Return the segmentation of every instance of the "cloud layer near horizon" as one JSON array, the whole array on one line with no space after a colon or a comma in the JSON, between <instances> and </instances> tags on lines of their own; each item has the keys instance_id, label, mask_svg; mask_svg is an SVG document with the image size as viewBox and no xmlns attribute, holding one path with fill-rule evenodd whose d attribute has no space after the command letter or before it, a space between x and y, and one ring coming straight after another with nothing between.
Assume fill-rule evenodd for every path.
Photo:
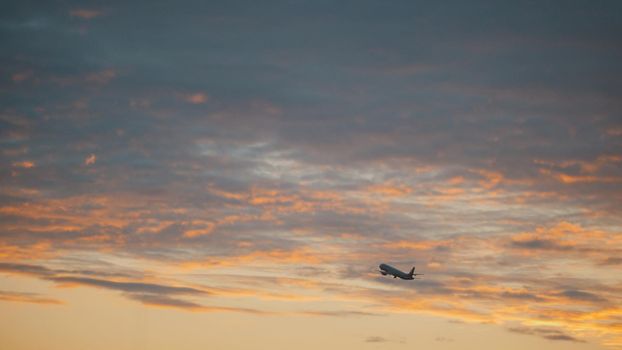
<instances>
[{"instance_id":1,"label":"cloud layer near horizon","mask_svg":"<svg viewBox=\"0 0 622 350\"><path fill-rule=\"evenodd\" d=\"M390 3L365 1L354 4L312 3L190 3L186 9L171 3L147 9L143 3L11 4L0 16L3 44L0 89L0 272L32 276L58 286L79 286L109 290L146 305L193 311L237 311L260 314L294 313L315 316L361 316L411 312L503 326L513 333L578 343L589 340L607 346L621 348L622 260L622 90L620 5L612 2L534 5L477 3L429 4L399 1ZM425 271L426 279L405 286L376 275L375 268L381 261ZM52 304L63 302L37 294L0 290L0 300ZM354 300L359 304L327 308L319 300ZM384 337L369 335L366 342L382 342Z\"/></svg>"}]
</instances>

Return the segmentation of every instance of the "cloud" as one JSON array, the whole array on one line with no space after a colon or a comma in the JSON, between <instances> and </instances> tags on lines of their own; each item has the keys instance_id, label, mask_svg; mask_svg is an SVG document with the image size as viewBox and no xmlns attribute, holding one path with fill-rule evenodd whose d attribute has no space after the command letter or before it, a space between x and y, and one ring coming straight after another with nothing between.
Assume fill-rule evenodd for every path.
<instances>
[{"instance_id":1,"label":"cloud","mask_svg":"<svg viewBox=\"0 0 622 350\"><path fill-rule=\"evenodd\" d=\"M606 302L606 299L605 299L601 297L596 294L578 290L568 289L570 290L565 290L560 293L560 295L571 299L583 301L595 302L597 303L602 302Z\"/></svg>"},{"instance_id":2,"label":"cloud","mask_svg":"<svg viewBox=\"0 0 622 350\"><path fill-rule=\"evenodd\" d=\"M107 289L121 292L122 296L149 306L169 308L195 312L237 312L260 315L269 315L274 313L270 311L261 310L254 308L206 305L183 299L178 296L185 296L204 297L216 294L205 288L200 289L191 287L134 281L126 281L133 274L108 273L104 271L50 269L43 266L26 264L8 263L1 262L0 267L0 272L14 273L34 276L44 280L53 282L62 287L70 287L83 286ZM33 293L0 292L0 300L18 302L25 302L43 304L62 304L63 302L53 299L45 298ZM123 277L125 281L86 277L79 275L94 275ZM224 296L230 294L236 296L240 295L225 289L213 288L219 295ZM247 291L246 294L254 295L256 293Z\"/></svg>"},{"instance_id":3,"label":"cloud","mask_svg":"<svg viewBox=\"0 0 622 350\"><path fill-rule=\"evenodd\" d=\"M171 308L194 312L229 312L244 313L258 315L270 315L277 314L274 312L261 310L253 308L217 306L212 306L200 304L163 295L132 293L125 295L130 299L138 301L145 305L154 307Z\"/></svg>"},{"instance_id":4,"label":"cloud","mask_svg":"<svg viewBox=\"0 0 622 350\"><path fill-rule=\"evenodd\" d=\"M70 16L79 18L85 20L90 20L97 17L104 15L104 12L102 11L90 9L74 9L69 12Z\"/></svg>"},{"instance_id":5,"label":"cloud","mask_svg":"<svg viewBox=\"0 0 622 350\"><path fill-rule=\"evenodd\" d=\"M455 339L448 337L440 336L435 338L435 341L440 342L453 342L454 340Z\"/></svg>"},{"instance_id":6,"label":"cloud","mask_svg":"<svg viewBox=\"0 0 622 350\"><path fill-rule=\"evenodd\" d=\"M152 304L167 305L171 307L188 308L199 305L191 302L171 298L169 295L209 295L209 291L189 287L173 286L153 283L118 281L104 279L79 276L69 276L66 274L99 274L99 272L79 270L75 271L61 270L54 270L43 266L26 264L12 263L6 263L2 262L0 265L0 271L5 272L22 274L35 276L45 280L51 281L62 286L87 286L120 291L125 295L132 299L139 300L146 304ZM34 295L30 299L34 301L39 300ZM28 300L25 293L20 299ZM5 300L9 300L10 295L6 294ZM16 294L12 299L19 300ZM111 275L104 272L100 275Z\"/></svg>"},{"instance_id":7,"label":"cloud","mask_svg":"<svg viewBox=\"0 0 622 350\"><path fill-rule=\"evenodd\" d=\"M524 240L512 241L512 246L519 248L533 249L552 250L562 250L560 251L568 250L572 250L574 246L567 246L561 245L556 242L552 240L542 239L530 239L528 240Z\"/></svg>"},{"instance_id":8,"label":"cloud","mask_svg":"<svg viewBox=\"0 0 622 350\"><path fill-rule=\"evenodd\" d=\"M234 312L258 315L268 315L275 314L272 312L265 311L252 308L235 307L215 306L207 306L188 301L178 299L163 295L132 293L126 297L140 302L146 305L151 306L169 308L174 308L188 311L199 312Z\"/></svg>"},{"instance_id":9,"label":"cloud","mask_svg":"<svg viewBox=\"0 0 622 350\"><path fill-rule=\"evenodd\" d=\"M541 328L519 327L515 327L507 329L510 331L516 333L539 336L546 339L553 340L566 341L583 343L585 341L567 334L562 331L558 329L551 328L547 328L539 327Z\"/></svg>"},{"instance_id":10,"label":"cloud","mask_svg":"<svg viewBox=\"0 0 622 350\"><path fill-rule=\"evenodd\" d=\"M95 154L91 154L87 156L84 161L84 164L88 166L88 165L92 165L96 163L97 158Z\"/></svg>"},{"instance_id":11,"label":"cloud","mask_svg":"<svg viewBox=\"0 0 622 350\"><path fill-rule=\"evenodd\" d=\"M330 311L301 311L300 313L305 315L314 316L320 316L341 317L365 316L381 316L382 314L371 312L360 311L340 310L332 310Z\"/></svg>"},{"instance_id":12,"label":"cloud","mask_svg":"<svg viewBox=\"0 0 622 350\"><path fill-rule=\"evenodd\" d=\"M606 231L596 230L589 230L577 225L563 221L548 227L539 227L531 232L525 232L514 235L511 240L510 246L527 254L531 254L530 252L541 250L562 254L571 254L582 257L588 257L594 260L600 260L604 254L620 251L620 241L616 235L609 235Z\"/></svg>"},{"instance_id":13,"label":"cloud","mask_svg":"<svg viewBox=\"0 0 622 350\"><path fill-rule=\"evenodd\" d=\"M387 339L379 336L370 336L365 339L365 342L370 343L384 343L388 341Z\"/></svg>"},{"instance_id":14,"label":"cloud","mask_svg":"<svg viewBox=\"0 0 622 350\"><path fill-rule=\"evenodd\" d=\"M390 339L380 336L370 336L363 340L367 343L376 343L380 344L385 343L393 343L404 344L407 342L401 339Z\"/></svg>"},{"instance_id":15,"label":"cloud","mask_svg":"<svg viewBox=\"0 0 622 350\"><path fill-rule=\"evenodd\" d=\"M620 67L617 63L620 22L608 14L618 12L618 5L569 4L561 14L555 5L544 5L536 15L521 3L492 7L476 2L457 6L451 14L435 4L400 3L390 7L364 0L355 10L315 3L309 5L310 17L298 22L266 6L247 12L209 2L198 3L192 11L176 6L160 6L145 16L140 3L107 3L106 9L89 7L62 8L53 3L36 9L22 1L5 10L0 25L4 37L1 88L6 94L0 114L0 260L0 269L74 286L102 288L147 305L198 311L215 295L238 295L242 306L252 305L254 297L269 301L267 309L304 310L338 316L351 308L343 299L370 313L410 312L505 326L505 319L518 319L528 324L555 321L566 334L578 338L588 331L605 335L615 334L617 318L611 311L620 301L615 275L622 249L620 222ZM399 267L416 266L426 277L408 285L382 278L374 270L388 256ZM78 254L105 257L122 265L113 270L60 259ZM265 279L211 277L212 273L243 270ZM335 310L291 303L306 302L315 297L334 300ZM218 290L194 282L191 274L203 274L218 280ZM270 24L279 22L292 30L276 32ZM154 266L166 263L167 281ZM214 293L181 293L179 287ZM269 45L257 45L258 38L270 38ZM82 27L89 28L89 37L79 36Z\"/></svg>"},{"instance_id":16,"label":"cloud","mask_svg":"<svg viewBox=\"0 0 622 350\"><path fill-rule=\"evenodd\" d=\"M25 70L27 71L17 72L11 75L11 80L16 83L20 83L25 81L33 77L34 73L32 70Z\"/></svg>"},{"instance_id":17,"label":"cloud","mask_svg":"<svg viewBox=\"0 0 622 350\"><path fill-rule=\"evenodd\" d=\"M616 257L608 257L600 263L603 265L618 265L622 264L622 258Z\"/></svg>"},{"instance_id":18,"label":"cloud","mask_svg":"<svg viewBox=\"0 0 622 350\"><path fill-rule=\"evenodd\" d=\"M109 68L103 70L89 73L85 75L84 80L89 83L104 84L108 83L117 77L118 73L116 69Z\"/></svg>"},{"instance_id":19,"label":"cloud","mask_svg":"<svg viewBox=\"0 0 622 350\"><path fill-rule=\"evenodd\" d=\"M33 168L36 166L35 162L29 161L22 161L13 163L13 164L14 167L27 169Z\"/></svg>"},{"instance_id":20,"label":"cloud","mask_svg":"<svg viewBox=\"0 0 622 350\"><path fill-rule=\"evenodd\" d=\"M546 299L536 294L523 291L504 291L501 295L502 299L513 299L526 300L539 301L543 301Z\"/></svg>"},{"instance_id":21,"label":"cloud","mask_svg":"<svg viewBox=\"0 0 622 350\"><path fill-rule=\"evenodd\" d=\"M163 285L150 283L132 282L122 282L99 279L80 277L72 277L57 276L53 277L48 277L47 279L62 285L83 285L103 288L121 291L131 293L149 293L169 295L193 295L210 294L206 291L187 287L180 287Z\"/></svg>"},{"instance_id":22,"label":"cloud","mask_svg":"<svg viewBox=\"0 0 622 350\"><path fill-rule=\"evenodd\" d=\"M202 308L202 305L193 302L182 300L177 299L164 295L153 294L147 293L130 293L126 296L129 298L140 302L146 305L154 306L169 307L184 309L194 310L198 310Z\"/></svg>"},{"instance_id":23,"label":"cloud","mask_svg":"<svg viewBox=\"0 0 622 350\"><path fill-rule=\"evenodd\" d=\"M23 274L37 276L46 276L53 275L54 271L47 268L43 266L26 264L14 263L0 262L0 271L11 273Z\"/></svg>"},{"instance_id":24,"label":"cloud","mask_svg":"<svg viewBox=\"0 0 622 350\"><path fill-rule=\"evenodd\" d=\"M32 293L17 292L5 291L0 291L0 301L17 302L31 303L38 304L59 305L64 303L59 300L50 298L42 297L38 294Z\"/></svg>"},{"instance_id":25,"label":"cloud","mask_svg":"<svg viewBox=\"0 0 622 350\"><path fill-rule=\"evenodd\" d=\"M198 93L187 94L189 95L184 95L183 98L186 102L193 104L202 104L206 103L209 99L208 95L202 92L196 92Z\"/></svg>"}]
</instances>

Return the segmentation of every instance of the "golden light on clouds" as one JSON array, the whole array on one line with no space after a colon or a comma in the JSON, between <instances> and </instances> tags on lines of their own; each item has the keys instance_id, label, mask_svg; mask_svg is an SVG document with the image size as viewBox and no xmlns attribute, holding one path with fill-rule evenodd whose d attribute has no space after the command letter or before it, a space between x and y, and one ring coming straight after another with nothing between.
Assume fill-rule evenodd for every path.
<instances>
[{"instance_id":1,"label":"golden light on clouds","mask_svg":"<svg viewBox=\"0 0 622 350\"><path fill-rule=\"evenodd\" d=\"M17 168L21 168L28 169L33 168L37 165L34 162L30 161L18 161L20 162L15 162L14 161L13 166Z\"/></svg>"},{"instance_id":2,"label":"golden light on clouds","mask_svg":"<svg viewBox=\"0 0 622 350\"><path fill-rule=\"evenodd\" d=\"M43 3L9 0L0 18L3 41L0 118L0 345L15 350L136 349L203 349L346 348L622 350L622 234L621 67L619 57L622 6L614 2L508 3L458 2L452 4L362 1L346 6L309 1L303 7L264 2L259 5L206 1L183 5L171 2ZM379 274L380 263L423 274L411 282Z\"/></svg>"}]
</instances>

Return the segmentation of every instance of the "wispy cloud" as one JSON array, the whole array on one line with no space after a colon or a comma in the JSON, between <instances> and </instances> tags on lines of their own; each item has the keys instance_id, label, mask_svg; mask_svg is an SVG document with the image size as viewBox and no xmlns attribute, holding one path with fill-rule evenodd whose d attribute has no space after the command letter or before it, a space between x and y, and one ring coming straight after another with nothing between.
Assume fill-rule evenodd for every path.
<instances>
[{"instance_id":1,"label":"wispy cloud","mask_svg":"<svg viewBox=\"0 0 622 350\"><path fill-rule=\"evenodd\" d=\"M202 104L206 103L209 99L209 96L205 93L201 92L198 92L189 94L183 96L184 101L185 101L192 104Z\"/></svg>"},{"instance_id":2,"label":"wispy cloud","mask_svg":"<svg viewBox=\"0 0 622 350\"><path fill-rule=\"evenodd\" d=\"M365 342L370 343L384 343L388 341L386 338L379 336L370 336L365 339Z\"/></svg>"},{"instance_id":3,"label":"wispy cloud","mask_svg":"<svg viewBox=\"0 0 622 350\"><path fill-rule=\"evenodd\" d=\"M553 340L567 341L576 342L586 342L583 340L581 340L569 335L558 329L550 328L542 328L536 327L532 328L526 327L517 327L513 328L508 328L509 331L522 334L534 335L542 337L546 339Z\"/></svg>"},{"instance_id":4,"label":"wispy cloud","mask_svg":"<svg viewBox=\"0 0 622 350\"><path fill-rule=\"evenodd\" d=\"M322 316L341 317L364 316L379 316L383 315L379 313L360 311L341 310L333 310L329 311L301 311L300 314L312 316Z\"/></svg>"},{"instance_id":5,"label":"wispy cloud","mask_svg":"<svg viewBox=\"0 0 622 350\"><path fill-rule=\"evenodd\" d=\"M200 289L191 287L134 281L119 281L107 279L79 276L85 274L89 275L98 273L93 271L80 271L56 270L37 265L13 263L0 263L0 272L30 275L52 282L61 287L72 287L83 286L107 289L122 292L121 295L140 302L144 305L200 312L239 312L255 314L269 314L270 312L259 310L252 308L220 306L210 306L179 298L178 296L208 296L212 294L208 289ZM16 302L25 302L45 304L60 304L63 303L54 299L44 298L32 293L0 292L0 300ZM103 271L101 275L107 275Z\"/></svg>"},{"instance_id":6,"label":"wispy cloud","mask_svg":"<svg viewBox=\"0 0 622 350\"><path fill-rule=\"evenodd\" d=\"M454 340L453 338L449 337L440 336L435 338L435 341L440 342L453 342Z\"/></svg>"},{"instance_id":7,"label":"wispy cloud","mask_svg":"<svg viewBox=\"0 0 622 350\"><path fill-rule=\"evenodd\" d=\"M44 297L38 294L32 293L17 292L5 291L0 291L0 301L18 302L39 304L58 305L64 303L61 301L56 299Z\"/></svg>"},{"instance_id":8,"label":"wispy cloud","mask_svg":"<svg viewBox=\"0 0 622 350\"><path fill-rule=\"evenodd\" d=\"M34 162L30 161L19 161L21 162L17 162L13 163L13 166L19 168L23 168L28 169L33 168L37 165Z\"/></svg>"},{"instance_id":9,"label":"wispy cloud","mask_svg":"<svg viewBox=\"0 0 622 350\"><path fill-rule=\"evenodd\" d=\"M74 9L69 11L70 16L79 18L85 20L90 20L104 15L104 12L99 10L89 9L80 8L78 9Z\"/></svg>"},{"instance_id":10,"label":"wispy cloud","mask_svg":"<svg viewBox=\"0 0 622 350\"><path fill-rule=\"evenodd\" d=\"M619 4L571 3L564 6L512 4L457 3L450 6L408 2L384 3L364 0L355 7L308 3L301 18L299 6L258 6L251 11L207 1L185 7L165 2L146 11L140 2L71 5L52 3L36 7L28 2L13 2L0 17L3 41L0 122L0 271L38 279L54 287L98 288L145 305L196 312L225 311L292 314L309 318L410 313L495 325L542 337L588 339L599 344L621 344L619 324L622 211L622 153L620 149L622 97L619 39ZM426 277L408 284L383 278L375 271L382 261L407 269L415 265ZM98 259L116 264L93 263Z\"/></svg>"},{"instance_id":11,"label":"wispy cloud","mask_svg":"<svg viewBox=\"0 0 622 350\"><path fill-rule=\"evenodd\" d=\"M80 277L72 277L56 276L54 277L48 277L47 279L64 286L83 285L103 288L121 291L131 293L148 293L170 295L187 295L208 294L207 291L186 287L180 287L149 283L133 282L122 282L99 279Z\"/></svg>"},{"instance_id":12,"label":"wispy cloud","mask_svg":"<svg viewBox=\"0 0 622 350\"><path fill-rule=\"evenodd\" d=\"M0 271L11 273L15 273L22 274L38 276L49 276L54 274L54 271L47 268L43 266L27 264L14 263L0 262Z\"/></svg>"}]
</instances>

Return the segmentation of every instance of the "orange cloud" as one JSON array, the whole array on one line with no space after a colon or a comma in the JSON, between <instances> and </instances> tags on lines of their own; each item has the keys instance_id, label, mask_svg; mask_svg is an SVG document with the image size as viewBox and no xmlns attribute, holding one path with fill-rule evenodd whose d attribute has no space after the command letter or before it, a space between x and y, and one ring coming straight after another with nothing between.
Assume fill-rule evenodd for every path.
<instances>
[{"instance_id":1,"label":"orange cloud","mask_svg":"<svg viewBox=\"0 0 622 350\"><path fill-rule=\"evenodd\" d=\"M390 197L402 197L408 195L413 191L410 187L403 185L397 185L389 183L384 183L386 184L381 184L370 186L366 189L369 191L383 196Z\"/></svg>"},{"instance_id":2,"label":"orange cloud","mask_svg":"<svg viewBox=\"0 0 622 350\"><path fill-rule=\"evenodd\" d=\"M429 250L434 249L440 247L446 247L451 246L451 241L445 240L425 240L423 241L399 241L391 242L383 244L383 248L390 249L401 249L424 250Z\"/></svg>"},{"instance_id":3,"label":"orange cloud","mask_svg":"<svg viewBox=\"0 0 622 350\"><path fill-rule=\"evenodd\" d=\"M223 256L215 257L199 261L193 261L181 262L180 266L185 269L208 268L220 268L226 266L242 266L254 263L260 263L299 264L318 264L324 261L321 254L308 248L301 248L287 250L285 249L278 249L254 251L246 254L239 254L232 256Z\"/></svg>"},{"instance_id":4,"label":"orange cloud","mask_svg":"<svg viewBox=\"0 0 622 350\"><path fill-rule=\"evenodd\" d=\"M535 253L539 250L565 250L576 249L578 253L585 257L601 257L600 252L605 253L610 249L618 249L622 253L622 237L614 233L598 230L589 230L585 229L579 225L563 221L553 226L547 227L539 227L531 232L525 232L514 235L511 239L515 248L523 248L527 254L530 252Z\"/></svg>"},{"instance_id":5,"label":"orange cloud","mask_svg":"<svg viewBox=\"0 0 622 350\"><path fill-rule=\"evenodd\" d=\"M504 175L500 172L478 169L479 170L474 170L474 172L484 177L484 180L480 180L480 185L485 188L490 189L496 186L500 183L504 181Z\"/></svg>"},{"instance_id":6,"label":"orange cloud","mask_svg":"<svg viewBox=\"0 0 622 350\"><path fill-rule=\"evenodd\" d=\"M607 167L617 166L618 163L622 162L622 156L609 154L610 155L602 155L598 157L593 161L569 160L557 162L553 161L539 160L533 161L537 164L546 165L548 168L540 168L539 172L544 175L549 176L565 184L584 183L609 183L622 182L622 178L609 176L599 176L598 172ZM571 167L577 167L581 170L579 174L569 174L564 172Z\"/></svg>"},{"instance_id":7,"label":"orange cloud","mask_svg":"<svg viewBox=\"0 0 622 350\"><path fill-rule=\"evenodd\" d=\"M464 181L464 177L462 176L457 176L450 179L449 178L448 184L453 185L458 185L463 183Z\"/></svg>"},{"instance_id":8,"label":"orange cloud","mask_svg":"<svg viewBox=\"0 0 622 350\"><path fill-rule=\"evenodd\" d=\"M56 305L63 304L63 302L58 300L49 298L41 297L37 294L31 293L9 292L5 291L0 291L0 301L31 303L37 304Z\"/></svg>"},{"instance_id":9,"label":"orange cloud","mask_svg":"<svg viewBox=\"0 0 622 350\"><path fill-rule=\"evenodd\" d=\"M514 323L526 326L543 326L554 327L559 331L578 341L591 337L599 338L603 344L622 340L619 330L620 326L613 321L620 316L619 309L610 307L612 302L602 302L603 299L590 293L576 292L580 299L566 291L571 296L561 298L559 292L542 288L535 290L515 289L503 287L489 286L495 281L480 281L484 284L465 287L458 283L447 283L443 288L448 290L443 293L433 294L425 294L425 297L416 295L402 295L398 297L383 296L387 311L400 313L409 312L424 313L468 322L489 323L505 326ZM577 305L584 305L581 310L577 309ZM561 338L553 340L570 340Z\"/></svg>"},{"instance_id":10,"label":"orange cloud","mask_svg":"<svg viewBox=\"0 0 622 350\"><path fill-rule=\"evenodd\" d=\"M41 259L47 258L51 258L58 255L60 252L54 250L51 243L46 240L40 240L30 244L24 244L16 245L3 242L0 246L0 259L7 260Z\"/></svg>"},{"instance_id":11,"label":"orange cloud","mask_svg":"<svg viewBox=\"0 0 622 350\"><path fill-rule=\"evenodd\" d=\"M28 169L33 168L37 165L32 161L23 161L19 162L15 162L14 161L13 166L19 168L23 168Z\"/></svg>"},{"instance_id":12,"label":"orange cloud","mask_svg":"<svg viewBox=\"0 0 622 350\"><path fill-rule=\"evenodd\" d=\"M202 228L198 228L187 230L183 233L184 237L191 238L206 235L211 234L216 226L215 224L211 223L205 223Z\"/></svg>"},{"instance_id":13,"label":"orange cloud","mask_svg":"<svg viewBox=\"0 0 622 350\"><path fill-rule=\"evenodd\" d=\"M358 213L363 212L367 209L347 204L343 194L335 191L321 191L303 188L300 188L296 191L284 191L279 189L263 188L254 186L247 192L228 192L212 187L207 187L211 193L223 198L238 200L252 206L261 207L262 213L254 218L264 221L274 220L276 215L282 215L292 213L310 213L322 210L331 210L342 213ZM368 206L368 210L379 210L383 205L374 201L367 201L361 200L360 204L364 204Z\"/></svg>"},{"instance_id":14,"label":"orange cloud","mask_svg":"<svg viewBox=\"0 0 622 350\"><path fill-rule=\"evenodd\" d=\"M206 103L209 99L208 95L202 92L199 92L187 95L186 95L182 98L187 102L193 104L202 104Z\"/></svg>"},{"instance_id":15,"label":"orange cloud","mask_svg":"<svg viewBox=\"0 0 622 350\"><path fill-rule=\"evenodd\" d=\"M296 201L299 197L292 195L286 195L276 190L272 190L259 188L252 188L250 196L249 203L254 205L273 204L287 204Z\"/></svg>"},{"instance_id":16,"label":"orange cloud","mask_svg":"<svg viewBox=\"0 0 622 350\"><path fill-rule=\"evenodd\" d=\"M608 177L586 176L574 176L563 174L557 174L553 177L566 184L571 184L584 182L591 183L599 182L606 183L613 183L622 182L622 177Z\"/></svg>"},{"instance_id":17,"label":"orange cloud","mask_svg":"<svg viewBox=\"0 0 622 350\"><path fill-rule=\"evenodd\" d=\"M88 165L92 165L96 163L97 158L95 154L91 154L85 158L84 163L84 164L88 166Z\"/></svg>"}]
</instances>

